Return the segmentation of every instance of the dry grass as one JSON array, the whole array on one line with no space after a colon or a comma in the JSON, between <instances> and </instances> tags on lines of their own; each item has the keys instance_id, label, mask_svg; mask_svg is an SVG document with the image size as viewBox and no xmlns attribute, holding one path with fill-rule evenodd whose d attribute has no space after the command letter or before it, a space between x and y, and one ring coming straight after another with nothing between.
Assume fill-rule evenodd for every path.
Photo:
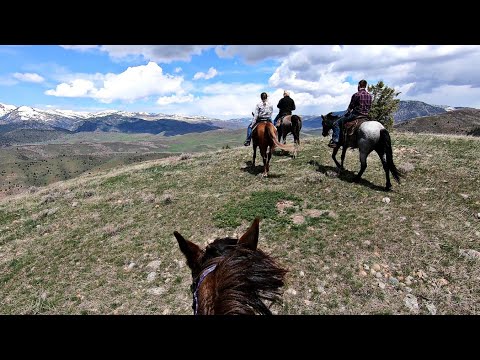
<instances>
[{"instance_id":1,"label":"dry grass","mask_svg":"<svg viewBox=\"0 0 480 360\"><path fill-rule=\"evenodd\" d=\"M273 156L269 178L259 178L260 167L253 170L246 163L251 160L251 148L240 147L212 152L150 161L105 172L94 173L0 200L0 314L191 314L190 273L173 235L174 230L203 246L216 237L241 236L258 210L261 214L259 247L276 257L289 271L282 304L275 307L274 312L280 314L478 314L480 299L480 261L461 256L460 249L480 250L480 220L475 216L480 212L479 141L471 138L392 133L395 163L409 171L401 185L394 183L394 192L386 193L381 190L385 181L380 162L375 154L371 154L363 183L350 182L359 167L357 151L348 151L345 164L348 171L338 177L334 171L326 138L312 138L305 140L296 159L281 155ZM409 293L415 297L419 309L406 307ZM154 259L161 261L154 276L150 275ZM259 199L269 205L262 208ZM381 201L388 196L391 202Z\"/></svg>"}]
</instances>

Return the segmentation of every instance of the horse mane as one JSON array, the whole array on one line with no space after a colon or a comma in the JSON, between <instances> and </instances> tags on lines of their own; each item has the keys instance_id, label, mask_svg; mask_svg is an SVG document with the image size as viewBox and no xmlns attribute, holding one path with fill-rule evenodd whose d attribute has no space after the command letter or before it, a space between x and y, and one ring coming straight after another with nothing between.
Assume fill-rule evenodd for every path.
<instances>
[{"instance_id":1,"label":"horse mane","mask_svg":"<svg viewBox=\"0 0 480 360\"><path fill-rule=\"evenodd\" d=\"M270 309L265 305L264 300L270 301L272 304L280 300L281 292L280 288L284 286L284 278L287 271L279 266L273 258L259 249L253 250L241 245L232 245L237 239L226 238L218 239L207 247L205 254L226 254L211 259L203 265L206 267L217 263L215 271L216 293L213 307L216 314L260 314L271 315Z\"/></svg>"}]
</instances>

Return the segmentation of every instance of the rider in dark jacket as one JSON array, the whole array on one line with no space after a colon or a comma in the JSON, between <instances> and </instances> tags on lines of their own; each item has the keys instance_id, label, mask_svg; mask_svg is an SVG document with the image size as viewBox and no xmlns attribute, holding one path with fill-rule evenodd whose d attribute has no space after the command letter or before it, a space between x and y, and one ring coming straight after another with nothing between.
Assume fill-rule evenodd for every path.
<instances>
[{"instance_id":1,"label":"rider in dark jacket","mask_svg":"<svg viewBox=\"0 0 480 360\"><path fill-rule=\"evenodd\" d=\"M277 108L279 108L279 112L275 118L274 121L274 125L277 126L277 120L282 117L286 115L291 115L293 110L297 109L296 108L294 100L290 98L290 93L286 90L284 90L283 98L278 102Z\"/></svg>"}]
</instances>

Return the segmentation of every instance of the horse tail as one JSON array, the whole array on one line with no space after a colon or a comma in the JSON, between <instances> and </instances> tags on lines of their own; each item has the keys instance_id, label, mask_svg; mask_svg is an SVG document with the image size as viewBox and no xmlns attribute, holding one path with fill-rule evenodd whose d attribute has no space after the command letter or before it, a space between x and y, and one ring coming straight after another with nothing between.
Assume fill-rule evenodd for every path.
<instances>
[{"instance_id":1,"label":"horse tail","mask_svg":"<svg viewBox=\"0 0 480 360\"><path fill-rule=\"evenodd\" d=\"M397 182L400 183L400 178L401 174L396 167L393 161L393 153L392 149L391 140L389 133L386 129L382 129L381 131L380 129L380 143L383 144L386 154L386 158L388 167L392 175Z\"/></svg>"},{"instance_id":2,"label":"horse tail","mask_svg":"<svg viewBox=\"0 0 480 360\"><path fill-rule=\"evenodd\" d=\"M266 127L267 129L268 135L272 141L274 145L272 148L273 151L276 147L289 152L293 152L294 150L294 145L292 144L281 144L277 139L277 135L275 127L271 124L273 126L269 126L269 122Z\"/></svg>"},{"instance_id":3,"label":"horse tail","mask_svg":"<svg viewBox=\"0 0 480 360\"><path fill-rule=\"evenodd\" d=\"M301 118L297 115L292 115L291 118L292 128L292 132L294 135L294 137L298 139L298 143L299 143L299 139L301 127Z\"/></svg>"}]
</instances>

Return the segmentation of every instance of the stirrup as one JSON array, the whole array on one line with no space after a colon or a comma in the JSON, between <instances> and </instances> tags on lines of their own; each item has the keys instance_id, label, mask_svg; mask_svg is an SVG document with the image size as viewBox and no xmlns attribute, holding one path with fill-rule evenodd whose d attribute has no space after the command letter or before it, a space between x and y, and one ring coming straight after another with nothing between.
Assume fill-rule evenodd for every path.
<instances>
[{"instance_id":1,"label":"stirrup","mask_svg":"<svg viewBox=\"0 0 480 360\"><path fill-rule=\"evenodd\" d=\"M332 148L336 148L338 145L338 143L337 143L332 140L330 140L330 143L329 141L328 146Z\"/></svg>"}]
</instances>

